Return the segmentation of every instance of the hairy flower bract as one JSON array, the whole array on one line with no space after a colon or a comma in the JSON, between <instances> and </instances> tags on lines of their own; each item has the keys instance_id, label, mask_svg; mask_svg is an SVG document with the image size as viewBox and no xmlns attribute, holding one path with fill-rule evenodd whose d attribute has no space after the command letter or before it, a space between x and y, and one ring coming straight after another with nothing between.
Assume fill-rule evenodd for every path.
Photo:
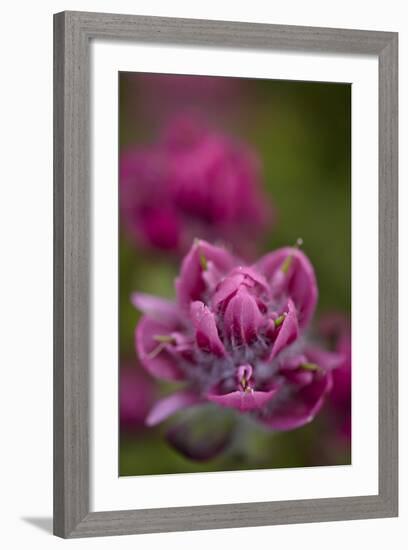
<instances>
[{"instance_id":1,"label":"hairy flower bract","mask_svg":"<svg viewBox=\"0 0 408 550\"><path fill-rule=\"evenodd\" d=\"M269 428L279 430L290 430L310 422L320 409L332 384L332 370L339 362L338 355L309 344L305 333L315 311L318 294L315 272L309 258L297 247L285 247L269 253L253 264L247 265L224 248L202 240L196 240L182 262L179 275L175 282L176 300L172 301L139 293L132 295L132 302L143 314L136 328L136 347L139 358L145 369L155 378L185 382L183 389L157 402L147 417L147 424L155 425L177 411L202 403L212 403L250 415Z\"/></svg>"}]
</instances>

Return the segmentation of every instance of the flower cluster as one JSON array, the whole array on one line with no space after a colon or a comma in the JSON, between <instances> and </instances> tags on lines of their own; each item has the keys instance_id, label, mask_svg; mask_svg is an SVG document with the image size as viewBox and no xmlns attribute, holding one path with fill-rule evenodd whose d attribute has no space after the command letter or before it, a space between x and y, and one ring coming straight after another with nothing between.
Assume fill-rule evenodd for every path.
<instances>
[{"instance_id":1,"label":"flower cluster","mask_svg":"<svg viewBox=\"0 0 408 550\"><path fill-rule=\"evenodd\" d=\"M310 422L319 411L332 385L332 370L340 364L342 358L338 353L326 351L308 343L305 332L314 314L318 293L314 270L310 261L298 247L285 247L267 254L254 264L248 266L223 247L215 246L203 240L196 240L183 260L179 276L175 282L176 298L174 302L139 293L132 295L133 304L144 314L136 327L136 348L141 363L151 375L160 379L185 382L183 389L157 402L146 418L149 425L158 424L178 410L209 402L250 415L269 428L277 430L291 430Z\"/></svg>"},{"instance_id":2,"label":"flower cluster","mask_svg":"<svg viewBox=\"0 0 408 550\"><path fill-rule=\"evenodd\" d=\"M247 146L219 133L206 129L194 119L184 116L176 119L165 129L158 143L142 148L130 149L120 157L120 206L123 225L136 242L150 248L167 252L186 253L196 235L201 235L212 241L219 240L230 243L240 254L250 255L259 234L272 221L270 208L266 206L267 202L261 193L259 159Z\"/></svg>"}]
</instances>

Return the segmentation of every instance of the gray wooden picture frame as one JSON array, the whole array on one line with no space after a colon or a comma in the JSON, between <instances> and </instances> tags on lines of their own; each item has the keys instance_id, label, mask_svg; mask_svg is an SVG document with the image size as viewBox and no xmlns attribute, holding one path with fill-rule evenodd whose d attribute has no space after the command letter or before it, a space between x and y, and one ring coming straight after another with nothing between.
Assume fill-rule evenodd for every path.
<instances>
[{"instance_id":1,"label":"gray wooden picture frame","mask_svg":"<svg viewBox=\"0 0 408 550\"><path fill-rule=\"evenodd\" d=\"M398 320L397 299L397 182L398 43L398 33L305 27L78 12L65 12L54 15L54 352L54 533L64 538L223 528L370 518L392 517L398 514L397 324ZM370 54L378 57L379 65L379 365L379 495L289 501L97 512L90 512L89 433L90 357L89 353L90 271L90 212L91 202L89 172L90 111L89 107L90 41L95 38L238 48L267 49L350 54Z\"/></svg>"}]
</instances>

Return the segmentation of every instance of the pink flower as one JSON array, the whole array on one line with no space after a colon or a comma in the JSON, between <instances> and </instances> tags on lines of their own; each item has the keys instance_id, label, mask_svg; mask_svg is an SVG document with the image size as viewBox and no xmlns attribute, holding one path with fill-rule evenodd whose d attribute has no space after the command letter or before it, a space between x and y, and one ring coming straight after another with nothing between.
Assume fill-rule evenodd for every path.
<instances>
[{"instance_id":1,"label":"pink flower","mask_svg":"<svg viewBox=\"0 0 408 550\"><path fill-rule=\"evenodd\" d=\"M351 360L351 329L350 324L345 316L339 313L332 313L324 316L319 325L320 333L327 341L331 341L335 351L340 355L341 359L340 365L333 373L333 387L328 404L331 416L338 429L338 434L343 437L350 439L351 435L351 385L352 381Z\"/></svg>"},{"instance_id":2,"label":"pink flower","mask_svg":"<svg viewBox=\"0 0 408 550\"><path fill-rule=\"evenodd\" d=\"M297 248L284 248L268 254L251 266L245 265L225 249L197 239L183 261L179 276L175 283L177 298L175 302L137 293L132 296L133 304L144 313L136 328L136 348L142 365L153 376L161 379L184 381L185 388L159 401L150 412L146 420L149 425L157 424L178 410L208 402L255 416L261 422L273 429L290 430L311 421L320 409L332 384L331 370L339 363L339 356L307 345L303 334L314 312L318 294L314 270L308 258Z\"/></svg>"},{"instance_id":3,"label":"pink flower","mask_svg":"<svg viewBox=\"0 0 408 550\"><path fill-rule=\"evenodd\" d=\"M250 252L256 239L268 223L271 212L267 205L267 199L261 194L259 161L248 147L221 134L205 129L193 119L184 117L176 120L165 130L158 144L143 148L139 147L122 154L120 162L120 203L123 226L136 241L144 246L167 251L186 252L196 234L212 240L220 239L231 244L242 253Z\"/></svg>"},{"instance_id":4,"label":"pink flower","mask_svg":"<svg viewBox=\"0 0 408 550\"><path fill-rule=\"evenodd\" d=\"M132 430L144 428L146 417L152 405L154 397L154 387L151 380L141 368L130 363L121 364L119 375L119 396L120 424L121 430Z\"/></svg>"}]
</instances>

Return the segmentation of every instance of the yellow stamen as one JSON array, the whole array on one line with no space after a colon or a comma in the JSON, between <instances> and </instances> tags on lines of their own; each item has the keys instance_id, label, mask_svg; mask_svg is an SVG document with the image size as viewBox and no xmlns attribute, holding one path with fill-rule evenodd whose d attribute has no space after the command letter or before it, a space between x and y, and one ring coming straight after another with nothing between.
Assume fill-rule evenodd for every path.
<instances>
[{"instance_id":1,"label":"yellow stamen","mask_svg":"<svg viewBox=\"0 0 408 550\"><path fill-rule=\"evenodd\" d=\"M159 342L159 345L154 348L147 356L148 359L153 359L158 355L165 349L166 345L170 343L174 343L174 338L170 335L154 335L152 340Z\"/></svg>"},{"instance_id":2,"label":"yellow stamen","mask_svg":"<svg viewBox=\"0 0 408 550\"><path fill-rule=\"evenodd\" d=\"M311 363L305 363L301 365L300 364L300 368L305 369L303 370L315 371L320 370L320 368L317 364Z\"/></svg>"},{"instance_id":3,"label":"yellow stamen","mask_svg":"<svg viewBox=\"0 0 408 550\"><path fill-rule=\"evenodd\" d=\"M285 274L287 274L291 265L293 259L293 255L288 255L283 262L281 266L281 271ZM298 238L294 246L294 248L299 249L303 244L303 239L299 238Z\"/></svg>"},{"instance_id":4,"label":"yellow stamen","mask_svg":"<svg viewBox=\"0 0 408 550\"><path fill-rule=\"evenodd\" d=\"M286 313L284 313L276 319L275 320L274 322L276 327L278 327L282 324L286 317Z\"/></svg>"},{"instance_id":5,"label":"yellow stamen","mask_svg":"<svg viewBox=\"0 0 408 550\"><path fill-rule=\"evenodd\" d=\"M174 341L174 340L173 336L169 335L156 335L152 338L156 341L162 343L170 343Z\"/></svg>"},{"instance_id":6,"label":"yellow stamen","mask_svg":"<svg viewBox=\"0 0 408 550\"><path fill-rule=\"evenodd\" d=\"M206 258L204 254L200 251L200 257L199 255L200 260L200 264L203 271L206 271L208 267L208 263Z\"/></svg>"}]
</instances>

